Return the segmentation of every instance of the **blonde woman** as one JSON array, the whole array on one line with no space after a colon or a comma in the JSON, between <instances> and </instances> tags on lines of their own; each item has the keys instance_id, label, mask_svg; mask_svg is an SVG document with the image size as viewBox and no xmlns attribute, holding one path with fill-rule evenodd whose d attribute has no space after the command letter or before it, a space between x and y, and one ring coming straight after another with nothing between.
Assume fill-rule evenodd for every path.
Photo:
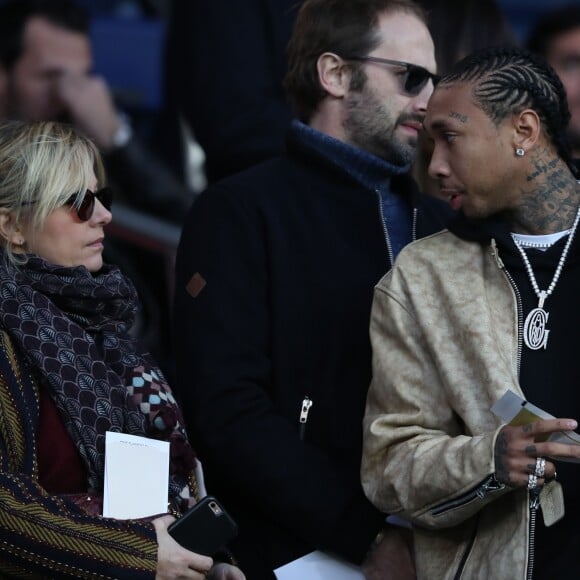
<instances>
[{"instance_id":1,"label":"blonde woman","mask_svg":"<svg viewBox=\"0 0 580 580\"><path fill-rule=\"evenodd\" d=\"M99 516L103 484L105 431L116 431L170 441L171 451L169 497L172 512L178 514L196 501L195 455L187 439L180 411L159 368L129 332L138 305L135 289L117 268L103 264L104 227L111 221L111 191L107 189L101 159L93 143L69 126L51 122L32 123L10 122L0 127L0 576L71 578L149 578L165 579L209 577L232 580L245 578L239 569L225 563L214 566L211 558L187 551L174 541L166 530L173 517L167 514L147 520L115 520Z\"/></svg>"}]
</instances>

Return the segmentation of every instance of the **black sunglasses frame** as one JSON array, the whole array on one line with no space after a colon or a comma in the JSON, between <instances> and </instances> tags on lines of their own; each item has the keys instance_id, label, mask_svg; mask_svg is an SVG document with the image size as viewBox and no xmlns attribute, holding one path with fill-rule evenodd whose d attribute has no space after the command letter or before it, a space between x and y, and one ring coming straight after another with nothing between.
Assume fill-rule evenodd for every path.
<instances>
[{"instance_id":1,"label":"black sunglasses frame","mask_svg":"<svg viewBox=\"0 0 580 580\"><path fill-rule=\"evenodd\" d=\"M95 206L95 199L98 199L105 208L109 211L111 210L113 199L113 190L109 187L105 187L95 192L87 189L80 203L78 201L80 193L76 193L69 197L63 205L68 205L75 209L78 217L81 221L88 221L92 217Z\"/></svg>"},{"instance_id":2,"label":"black sunglasses frame","mask_svg":"<svg viewBox=\"0 0 580 580\"><path fill-rule=\"evenodd\" d=\"M405 69L405 74L402 83L402 87L405 93L411 96L415 96L419 95L430 79L436 87L441 77L418 65L402 61L381 58L370 56L352 56L350 57L343 57L343 60L347 60L363 62L368 62L390 66L397 66Z\"/></svg>"}]
</instances>

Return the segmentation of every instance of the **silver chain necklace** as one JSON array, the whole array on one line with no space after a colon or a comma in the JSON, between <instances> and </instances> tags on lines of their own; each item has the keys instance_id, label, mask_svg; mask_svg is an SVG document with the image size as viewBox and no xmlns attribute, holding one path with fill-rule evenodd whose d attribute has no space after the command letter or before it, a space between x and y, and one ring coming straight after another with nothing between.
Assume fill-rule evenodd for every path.
<instances>
[{"instance_id":1,"label":"silver chain necklace","mask_svg":"<svg viewBox=\"0 0 580 580\"><path fill-rule=\"evenodd\" d=\"M570 234L571 229L560 231L560 238L554 240L555 241L540 242L529 239L522 239L522 237L516 234L512 234L512 236L517 245L525 249L531 248L536 249L542 250L546 250L553 245L558 242L561 237L565 237L566 235ZM541 237L539 236L533 236L536 237Z\"/></svg>"},{"instance_id":2,"label":"silver chain necklace","mask_svg":"<svg viewBox=\"0 0 580 580\"><path fill-rule=\"evenodd\" d=\"M549 331L546 326L550 314L543 308L545 300L552 294L559 279L580 220L580 207L579 207L572 227L570 231L568 239L558 263L552 281L546 290L540 290L528 257L525 251L513 233L511 234L515 244L522 257L529 278L534 291L539 300L537 308L531 310L525 320L523 339L526 346L532 350L546 349L548 339Z\"/></svg>"}]
</instances>

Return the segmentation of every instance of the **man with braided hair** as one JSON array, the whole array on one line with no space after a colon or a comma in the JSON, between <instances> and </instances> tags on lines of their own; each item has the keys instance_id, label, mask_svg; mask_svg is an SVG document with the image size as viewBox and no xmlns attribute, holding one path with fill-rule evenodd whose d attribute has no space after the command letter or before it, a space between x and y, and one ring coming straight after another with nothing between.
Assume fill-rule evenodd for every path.
<instances>
[{"instance_id":1,"label":"man with braided hair","mask_svg":"<svg viewBox=\"0 0 580 580\"><path fill-rule=\"evenodd\" d=\"M580 545L580 465L580 447L546 440L552 433L576 429L580 411L578 348L580 277L580 190L564 134L570 116L562 83L546 62L522 49L485 50L464 58L440 81L429 103L424 125L435 145L429 170L460 212L447 230L404 248L391 271L376 286L372 312L373 377L365 410L362 482L366 495L379 509L408 518L413 524L418 578L436 579L467 578L471 579L577 578L577 550ZM558 418L514 426L503 424L489 409L509 389Z\"/></svg>"}]
</instances>

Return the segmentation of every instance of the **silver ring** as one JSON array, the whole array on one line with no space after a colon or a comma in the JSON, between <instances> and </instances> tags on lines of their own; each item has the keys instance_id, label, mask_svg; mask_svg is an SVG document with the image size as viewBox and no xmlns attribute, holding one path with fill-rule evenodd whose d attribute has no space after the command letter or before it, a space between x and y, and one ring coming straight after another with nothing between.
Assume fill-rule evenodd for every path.
<instances>
[{"instance_id":1,"label":"silver ring","mask_svg":"<svg viewBox=\"0 0 580 580\"><path fill-rule=\"evenodd\" d=\"M527 486L528 490L532 490L536 488L537 486L537 476L534 474L529 474L528 479L528 484Z\"/></svg>"},{"instance_id":2,"label":"silver ring","mask_svg":"<svg viewBox=\"0 0 580 580\"><path fill-rule=\"evenodd\" d=\"M540 479L544 477L545 471L545 466L546 462L545 458L539 457L537 457L536 461L535 470L534 474L536 478Z\"/></svg>"}]
</instances>

